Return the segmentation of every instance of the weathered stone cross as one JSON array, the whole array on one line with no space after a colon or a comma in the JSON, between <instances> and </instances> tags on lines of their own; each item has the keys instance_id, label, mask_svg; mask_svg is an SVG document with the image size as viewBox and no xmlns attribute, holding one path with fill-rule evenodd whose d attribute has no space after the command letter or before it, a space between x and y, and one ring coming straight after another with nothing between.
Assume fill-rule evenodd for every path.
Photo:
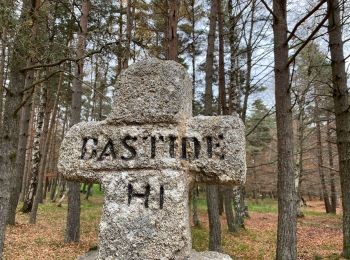
<instances>
[{"instance_id":1,"label":"weathered stone cross","mask_svg":"<svg viewBox=\"0 0 350 260\"><path fill-rule=\"evenodd\" d=\"M99 122L80 123L72 127L65 137L60 152L59 169L68 180L102 183L105 197L99 237L99 259L189 259L191 252L191 241L188 200L189 186L194 182L236 185L244 183L246 170L245 161L245 148L244 127L238 115L205 117L205 116L192 117L192 86L186 71L182 66L172 61L161 61L157 59L152 59L133 64L121 74L118 80L114 100L114 108L106 120Z\"/></svg>"}]
</instances>

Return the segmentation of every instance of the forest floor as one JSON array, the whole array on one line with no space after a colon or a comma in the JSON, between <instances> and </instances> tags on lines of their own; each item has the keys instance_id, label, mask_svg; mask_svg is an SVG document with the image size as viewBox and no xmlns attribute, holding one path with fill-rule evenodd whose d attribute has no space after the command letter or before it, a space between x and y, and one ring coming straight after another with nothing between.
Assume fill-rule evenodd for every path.
<instances>
[{"instance_id":1,"label":"forest floor","mask_svg":"<svg viewBox=\"0 0 350 260\"><path fill-rule=\"evenodd\" d=\"M64 244L64 235L67 207L65 202L61 208L53 203L46 203L40 206L38 214L37 224L33 225L28 224L28 216L18 212L17 225L8 227L6 235L5 259L9 260L18 259L75 259L97 245L98 226L102 208L103 196L97 193L87 201L82 198L81 215L81 242L77 244ZM260 201L248 201L250 216L245 223L246 229L239 231L236 235L228 232L224 216L222 217L223 237L223 251L236 259L274 259L276 239L277 215L277 201L267 200ZM298 253L299 259L339 259L342 245L341 215L326 215L321 201L310 201L308 207L303 208L305 217L298 220ZM197 251L208 250L208 220L206 214L206 208L204 198L199 203L200 218L202 225L198 228L192 228L193 246Z\"/></svg>"}]
</instances>

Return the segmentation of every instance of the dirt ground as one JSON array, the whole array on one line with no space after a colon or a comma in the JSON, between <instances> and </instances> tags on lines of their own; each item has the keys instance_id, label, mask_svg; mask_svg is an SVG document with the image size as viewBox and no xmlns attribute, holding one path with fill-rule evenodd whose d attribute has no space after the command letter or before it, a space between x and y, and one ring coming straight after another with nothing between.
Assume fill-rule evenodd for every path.
<instances>
[{"instance_id":1,"label":"dirt ground","mask_svg":"<svg viewBox=\"0 0 350 260\"><path fill-rule=\"evenodd\" d=\"M50 202L40 207L37 224L33 225L28 224L28 216L18 213L18 223L8 228L6 236L5 259L75 259L97 245L98 224L101 212L102 197L92 197L89 202L83 201L81 219L81 243L68 245L64 243L64 235L66 215L66 205L60 208ZM304 210L306 216L298 221L298 259L342 259L340 256L342 244L341 215L328 215L323 213L322 202L312 202ZM250 218L245 221L246 229L234 234L228 233L225 223L225 217L222 217L223 241L223 251L236 259L274 259L276 239L277 216L276 212L268 212L273 210L265 210L262 201L262 210L250 211ZM193 229L193 247L199 251L208 249L208 220L205 212L201 211L200 216L202 227Z\"/></svg>"}]
</instances>

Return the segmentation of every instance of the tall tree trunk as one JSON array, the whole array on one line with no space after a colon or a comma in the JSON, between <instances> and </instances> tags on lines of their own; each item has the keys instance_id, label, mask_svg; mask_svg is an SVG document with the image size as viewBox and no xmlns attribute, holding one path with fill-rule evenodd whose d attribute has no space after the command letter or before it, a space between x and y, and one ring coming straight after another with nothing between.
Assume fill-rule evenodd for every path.
<instances>
[{"instance_id":1,"label":"tall tree trunk","mask_svg":"<svg viewBox=\"0 0 350 260\"><path fill-rule=\"evenodd\" d=\"M173 60L177 61L178 57L178 44L177 33L178 13L178 5L181 3L177 0L168 0L168 16L167 37L167 59L169 60Z\"/></svg>"},{"instance_id":2,"label":"tall tree trunk","mask_svg":"<svg viewBox=\"0 0 350 260\"><path fill-rule=\"evenodd\" d=\"M303 164L304 156L304 142L305 120L305 95L301 93L297 93L301 95L300 96L298 103L297 101L299 111L299 115L297 132L298 146L299 151L298 156L298 167L296 179L297 204L297 217L301 218L304 217L304 213L301 210L302 201L301 196L301 186L303 178L304 170L304 162ZM303 90L299 91L303 93Z\"/></svg>"},{"instance_id":3,"label":"tall tree trunk","mask_svg":"<svg viewBox=\"0 0 350 260\"><path fill-rule=\"evenodd\" d=\"M250 27L249 36L247 42L246 52L247 58L247 67L245 83L245 87L243 104L242 111L242 119L245 124L248 105L248 101L249 97L251 94L251 79L252 63L253 47L252 42L253 38L253 34L255 22L254 20L255 16L256 0L252 0L252 5L250 21Z\"/></svg>"},{"instance_id":4,"label":"tall tree trunk","mask_svg":"<svg viewBox=\"0 0 350 260\"><path fill-rule=\"evenodd\" d=\"M58 101L60 93L60 89L62 82L62 78L63 76L61 72L58 87L53 107L53 111L50 119L49 114L51 113L47 113L45 117L46 117L47 126L44 126L44 131L46 131L46 136L41 139L41 143L42 145L41 149L42 153L42 158L39 163L39 169L38 188L34 198L33 205L30 216L30 224L35 224L36 222L37 213L38 209L38 205L42 202L43 194L43 180L45 173L46 160L49 150L51 137L55 124L57 109ZM49 131L45 130L49 125L50 127ZM51 111L48 108L47 111Z\"/></svg>"},{"instance_id":5,"label":"tall tree trunk","mask_svg":"<svg viewBox=\"0 0 350 260\"><path fill-rule=\"evenodd\" d=\"M191 0L191 24L192 26L191 31L192 29L191 36L191 40L192 40L191 44L191 48L192 74L192 110L194 113L195 109L195 105L196 85L196 39L196 31L195 4L195 0Z\"/></svg>"},{"instance_id":6,"label":"tall tree trunk","mask_svg":"<svg viewBox=\"0 0 350 260\"><path fill-rule=\"evenodd\" d=\"M293 150L293 132L292 115L291 94L289 76L288 58L287 25L287 13L286 0L273 0L273 10L275 15L273 21L274 43L275 77L275 90L276 110L278 157L278 220L277 243L276 256L277 260L288 259L297 259L296 228L297 215L296 208L296 197Z\"/></svg>"},{"instance_id":7,"label":"tall tree trunk","mask_svg":"<svg viewBox=\"0 0 350 260\"><path fill-rule=\"evenodd\" d=\"M27 91L23 97L23 102L27 100L23 107L21 111L20 126L20 130L18 144L16 162L16 171L12 179L10 186L10 200L8 216L7 223L11 225L15 225L16 211L18 204L22 186L25 168L25 164L27 151L27 147L29 131L29 126L31 114L32 104L32 91ZM33 83L34 74L33 70L27 73L25 83L25 88Z\"/></svg>"},{"instance_id":8,"label":"tall tree trunk","mask_svg":"<svg viewBox=\"0 0 350 260\"><path fill-rule=\"evenodd\" d=\"M329 163L330 171L329 169L330 175L331 197L331 213L332 213L336 214L337 202L337 196L335 182L335 171L333 170L334 166L332 146L331 139L332 138L331 131L330 120L331 122L330 113L331 112L327 112L327 146Z\"/></svg>"},{"instance_id":9,"label":"tall tree trunk","mask_svg":"<svg viewBox=\"0 0 350 260\"><path fill-rule=\"evenodd\" d=\"M56 137L58 133L57 130L57 120L54 123L54 129L52 134L51 137L49 152L49 162L51 162L47 164L47 169L46 167L45 172L51 172L55 177L51 180L50 191L49 189L50 195L50 201L53 201L53 199L55 195L59 177L56 168L57 168L56 143ZM57 114L60 112L56 111L56 118L57 118Z\"/></svg>"},{"instance_id":10,"label":"tall tree trunk","mask_svg":"<svg viewBox=\"0 0 350 260\"><path fill-rule=\"evenodd\" d=\"M42 147L44 143L44 146L46 142L45 133L45 128L44 124L45 118L45 112L47 104L47 87L46 83L45 83L42 91L46 91L41 98L41 101L37 118L36 135L34 141L34 148L32 168L32 178L35 176L36 181L34 194L32 198L32 205L29 223L31 224L35 224L39 201L40 201L40 190L42 190L43 180L43 176L41 170L41 165L43 157L47 154L43 153ZM41 125L40 136L39 133L39 127L40 123ZM38 134L39 136L39 144L35 143L37 142ZM30 185L29 189L30 191L31 187ZM25 202L26 204L26 199ZM37 146L38 145L38 149Z\"/></svg>"},{"instance_id":11,"label":"tall tree trunk","mask_svg":"<svg viewBox=\"0 0 350 260\"><path fill-rule=\"evenodd\" d=\"M34 121L34 110L33 108L30 113L30 118L29 122L28 135L29 135L27 139L26 150L24 168L24 175L22 181L22 185L21 192L19 200L22 202L24 202L25 195L27 194L28 186L29 181L31 176L31 170L30 172L31 166L32 150L32 145L34 141L33 123ZM33 99L32 102L32 106L34 109L35 105L35 99Z\"/></svg>"},{"instance_id":12,"label":"tall tree trunk","mask_svg":"<svg viewBox=\"0 0 350 260\"><path fill-rule=\"evenodd\" d=\"M25 148L27 143L29 123L30 116L31 102L27 102L31 99L31 96L34 91L34 86L32 90L28 90L23 97L23 102L27 101L26 102L22 110L21 127L19 139L19 145L17 149L18 157L16 160L17 168L15 173L12 178L11 182L11 193L10 198L11 202L10 207L10 215L8 219L8 223L15 224L15 211L18 204L18 199L20 194L20 190L21 181L23 177L24 173L24 162L26 153ZM31 3L31 8L30 13L33 24L30 37L32 44L38 41L38 23L39 9L41 4L41 0L32 0ZM34 81L34 71L27 71L26 74L25 85L25 89L32 85ZM27 66L32 66L35 62L35 58L33 53L37 53L36 49L34 49L38 47L36 45L29 53L28 57ZM29 211L23 211L26 207L21 208L23 212L29 212L31 207L32 206L28 204L25 206L29 206ZM26 203L26 200L23 202Z\"/></svg>"},{"instance_id":13,"label":"tall tree trunk","mask_svg":"<svg viewBox=\"0 0 350 260\"><path fill-rule=\"evenodd\" d=\"M233 232L234 233L238 231L237 228L237 226L235 224L235 217L233 213L232 202L232 188L228 187L226 187L224 192L225 196L225 200L224 198L225 204L225 210L228 228L229 232Z\"/></svg>"},{"instance_id":14,"label":"tall tree trunk","mask_svg":"<svg viewBox=\"0 0 350 260\"><path fill-rule=\"evenodd\" d=\"M45 180L44 175L45 177L45 167L47 163L47 158L49 150L50 144L50 135L52 130L51 126L55 126L51 124L51 120L50 115L54 113L53 108L49 101L45 111L44 118L44 123L42 137L40 148L42 156L39 167L39 179L38 188L35 197L34 204L36 199L38 200L38 203L43 203L44 184ZM56 94L56 98L58 98L58 94Z\"/></svg>"},{"instance_id":15,"label":"tall tree trunk","mask_svg":"<svg viewBox=\"0 0 350 260\"><path fill-rule=\"evenodd\" d=\"M232 0L228 1L229 24L229 34L230 56L230 72L229 76L230 80L229 93L229 112L231 115L234 111L240 114L240 104L241 90L239 84L237 84L238 73L237 62L237 58L238 48L237 44L236 21L236 17L233 13L233 9Z\"/></svg>"},{"instance_id":16,"label":"tall tree trunk","mask_svg":"<svg viewBox=\"0 0 350 260\"><path fill-rule=\"evenodd\" d=\"M200 220L198 214L198 194L199 196L198 184L195 184L194 188L192 190L192 213L193 223L196 227L200 226Z\"/></svg>"},{"instance_id":17,"label":"tall tree trunk","mask_svg":"<svg viewBox=\"0 0 350 260\"><path fill-rule=\"evenodd\" d=\"M3 125L1 129L0 152L0 229L0 259L2 258L4 245L5 233L10 193L10 179L16 169L16 154L18 142L19 126L19 112L17 111L21 103L22 98L19 92L22 90L24 81L24 76L18 71L19 67L13 67L10 73L10 85L9 89L11 92L7 91L6 94L4 113Z\"/></svg>"},{"instance_id":18,"label":"tall tree trunk","mask_svg":"<svg viewBox=\"0 0 350 260\"><path fill-rule=\"evenodd\" d=\"M218 4L217 0L212 0L210 15L210 21L208 39L208 45L206 59L206 74L205 78L206 82L205 93L205 115L211 116L213 112L212 109L212 99L213 95L212 91L213 75L213 66L214 50L215 38L216 18L218 11ZM207 197L208 214L209 222L209 250L214 251L221 251L221 228L219 212L219 206L218 185L207 185L206 193Z\"/></svg>"},{"instance_id":19,"label":"tall tree trunk","mask_svg":"<svg viewBox=\"0 0 350 260\"><path fill-rule=\"evenodd\" d=\"M125 54L123 58L123 69L127 68L128 67L128 63L131 55L131 47L132 33L133 21L134 19L132 9L133 1L131 0L127 0L127 22L126 27L127 25L126 32L126 43Z\"/></svg>"},{"instance_id":20,"label":"tall tree trunk","mask_svg":"<svg viewBox=\"0 0 350 260\"><path fill-rule=\"evenodd\" d=\"M5 71L6 53L6 44L5 40L7 36L6 35L6 28L4 28L1 34L1 38L3 39L1 42L1 47L0 52L1 50L0 57L0 128L2 127L3 111L3 97L4 91L3 93L5 82Z\"/></svg>"},{"instance_id":21,"label":"tall tree trunk","mask_svg":"<svg viewBox=\"0 0 350 260\"><path fill-rule=\"evenodd\" d=\"M120 74L123 68L124 52L122 45L118 45L120 46L117 48L118 55L117 56L118 63L116 73L117 78ZM124 26L123 17L123 9L124 9L123 5L124 1L119 1L119 15L118 20L119 34L119 38L122 39L123 39L123 24Z\"/></svg>"},{"instance_id":22,"label":"tall tree trunk","mask_svg":"<svg viewBox=\"0 0 350 260\"><path fill-rule=\"evenodd\" d=\"M93 187L93 183L89 183L87 187L86 196L85 194L85 198L87 201L92 194L93 189L92 189Z\"/></svg>"},{"instance_id":23,"label":"tall tree trunk","mask_svg":"<svg viewBox=\"0 0 350 260\"><path fill-rule=\"evenodd\" d=\"M219 0L212 0L212 2L210 14L210 21L208 39L208 43L206 59L205 76L205 101L204 106L206 115L212 115L213 111L212 108L213 90L212 92L213 76L213 69L214 51L216 23L216 17L218 12L217 9L218 6L217 1Z\"/></svg>"},{"instance_id":24,"label":"tall tree trunk","mask_svg":"<svg viewBox=\"0 0 350 260\"><path fill-rule=\"evenodd\" d=\"M227 115L226 104L226 98L225 81L224 48L224 26L223 15L222 11L221 0L218 1L218 23L219 45L219 83L218 81L219 89L218 115L219 114ZM220 217L223 214L224 210L224 202L225 198L224 195L225 191L225 187L220 186L219 189L219 213Z\"/></svg>"},{"instance_id":25,"label":"tall tree trunk","mask_svg":"<svg viewBox=\"0 0 350 260\"><path fill-rule=\"evenodd\" d=\"M328 191L324 174L323 156L322 149L322 141L321 130L319 110L319 95L318 97L316 92L315 103L315 118L316 122L317 150L318 171L319 173L322 190L322 194L325 206L326 213L330 213L331 209L331 205L329 199Z\"/></svg>"},{"instance_id":26,"label":"tall tree trunk","mask_svg":"<svg viewBox=\"0 0 350 260\"><path fill-rule=\"evenodd\" d=\"M17 168L16 173L12 178L11 190L10 205L10 212L8 222L10 224L15 224L15 214L16 208L18 204L23 178L25 173L26 149L28 137L29 124L30 118L30 112L33 107L32 104L32 95L35 89L33 85L35 76L34 70L31 70L26 73L25 89L27 90L24 94L23 99L24 107L23 105L20 126L20 131L19 142L16 161ZM27 67L34 65L37 61L38 57L37 56L41 53L37 51L40 48L38 39L40 35L39 26L39 9L41 5L41 0L35 0L31 1L32 5L31 13L33 22L33 27L31 33L31 41L33 45L32 49L29 53L29 58L27 62Z\"/></svg>"},{"instance_id":27,"label":"tall tree trunk","mask_svg":"<svg viewBox=\"0 0 350 260\"><path fill-rule=\"evenodd\" d=\"M246 121L246 116L248 107L248 103L249 97L252 93L251 86L252 82L251 81L252 63L253 51L253 35L255 24L255 19L256 0L252 0L249 35L247 41L246 40L247 45L246 49L247 65L246 77L245 82L245 87L241 117L244 125ZM237 220L237 223L241 223L244 228L244 217L248 215L246 208L244 193L245 195L245 187L243 186L237 190L232 194L239 195L239 198L235 198L234 201L239 201L241 205L236 206L240 213L235 215L238 218L242 218Z\"/></svg>"},{"instance_id":28,"label":"tall tree trunk","mask_svg":"<svg viewBox=\"0 0 350 260\"><path fill-rule=\"evenodd\" d=\"M68 204L67 225L65 241L68 243L73 242L78 242L80 239L80 183L68 182ZM82 102L82 85L84 66L84 60L80 59L76 64L75 71L75 77L72 84L73 92L72 97L71 120L71 126L79 122L80 122L80 118ZM87 33L88 17L90 8L90 0L82 0L82 14L80 20L80 31L78 36L77 51L77 57L79 58L83 57L85 50L86 41Z\"/></svg>"},{"instance_id":29,"label":"tall tree trunk","mask_svg":"<svg viewBox=\"0 0 350 260\"><path fill-rule=\"evenodd\" d=\"M219 114L228 115L229 113L226 102L226 90L225 75L224 52L224 27L223 8L220 0L218 3L218 20L219 42L219 104L218 108ZM221 205L223 205L225 210L226 218L228 226L230 232L236 232L235 222L232 205L232 187L223 187L219 189L220 194L220 198L222 197L222 203L220 199L220 216L224 210L221 209Z\"/></svg>"},{"instance_id":30,"label":"tall tree trunk","mask_svg":"<svg viewBox=\"0 0 350 260\"><path fill-rule=\"evenodd\" d=\"M240 100L241 96L241 91L239 81L239 69L237 68L238 46L237 34L236 29L237 17L234 15L233 10L232 0L228 0L228 7L227 5L229 16L229 34L230 56L230 72L229 101L228 112L229 114L241 112ZM227 187L225 198L226 210L229 209L228 203L234 202L234 214L231 215L231 212L226 212L227 221L228 227L230 232L235 232L239 230L239 228L244 228L244 211L245 205L243 196L244 187L236 187L229 191ZM241 203L243 200L243 204Z\"/></svg>"},{"instance_id":31,"label":"tall tree trunk","mask_svg":"<svg viewBox=\"0 0 350 260\"><path fill-rule=\"evenodd\" d=\"M197 42L196 35L196 25L195 10L195 6L196 0L191 0L191 42L191 51L192 73L192 110L194 114L195 112L195 105L196 85L196 40ZM199 192L199 188L198 184L195 184L193 189L192 190L192 217L194 226L198 227L201 225L198 213L198 204Z\"/></svg>"},{"instance_id":32,"label":"tall tree trunk","mask_svg":"<svg viewBox=\"0 0 350 260\"><path fill-rule=\"evenodd\" d=\"M24 202L23 206L21 210L24 213L29 213L32 209L34 198L37 191L39 180L39 173L40 163L42 155L40 147L42 142L42 135L44 119L45 111L47 100L47 85L48 84L44 83L40 91L40 102L36 122L35 131L35 135L33 145L32 163L31 172L32 175L30 180L28 190Z\"/></svg>"},{"instance_id":33,"label":"tall tree trunk","mask_svg":"<svg viewBox=\"0 0 350 260\"><path fill-rule=\"evenodd\" d=\"M0 260L3 255L4 243L10 193L11 176L15 175L16 165L16 155L18 144L20 109L22 98L21 92L24 88L25 76L20 70L26 64L23 58L23 53L21 51L21 44L18 38L14 40L14 45L10 61L10 78L9 91L6 91L6 95L5 99L3 124L0 130L0 207ZM22 8L22 12L19 20L22 21L26 18L28 8ZM32 15L33 24L32 31L35 27L34 16L36 12L32 12L33 16ZM17 37L21 36L22 32L20 32Z\"/></svg>"},{"instance_id":34,"label":"tall tree trunk","mask_svg":"<svg viewBox=\"0 0 350 260\"><path fill-rule=\"evenodd\" d=\"M208 208L209 230L209 249L210 251L214 251L221 252L221 227L219 211L219 187L216 185L207 185L207 189L206 194Z\"/></svg>"},{"instance_id":35,"label":"tall tree trunk","mask_svg":"<svg viewBox=\"0 0 350 260\"><path fill-rule=\"evenodd\" d=\"M225 78L225 74L224 53L224 27L223 14L222 9L221 0L219 0L218 3L218 20L219 42L219 103L218 110L219 114L225 115L229 114L227 113L226 104L226 99Z\"/></svg>"},{"instance_id":36,"label":"tall tree trunk","mask_svg":"<svg viewBox=\"0 0 350 260\"><path fill-rule=\"evenodd\" d=\"M235 211L234 221L235 229L237 230L240 228L245 228L244 222L244 218L245 214L244 209L241 207L243 198L242 199L243 190L242 192L242 187L236 186L238 187L234 187L232 191L232 195L234 204L234 213Z\"/></svg>"},{"instance_id":37,"label":"tall tree trunk","mask_svg":"<svg viewBox=\"0 0 350 260\"><path fill-rule=\"evenodd\" d=\"M345 258L350 259L350 122L349 99L347 85L347 77L345 67L345 62L343 49L342 32L342 23L340 13L339 0L327 0L329 16L328 20L329 24L328 26L329 42L331 57L333 92L334 109L335 115L336 128L340 178L342 195L343 217L343 254Z\"/></svg>"}]
</instances>

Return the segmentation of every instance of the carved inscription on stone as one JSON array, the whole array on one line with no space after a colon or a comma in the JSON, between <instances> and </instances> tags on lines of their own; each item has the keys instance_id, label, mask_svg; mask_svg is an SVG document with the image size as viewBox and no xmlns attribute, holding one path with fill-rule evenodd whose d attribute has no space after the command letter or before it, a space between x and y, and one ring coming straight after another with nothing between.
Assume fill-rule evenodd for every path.
<instances>
[{"instance_id":1,"label":"carved inscription on stone","mask_svg":"<svg viewBox=\"0 0 350 260\"><path fill-rule=\"evenodd\" d=\"M133 184L129 183L128 186L128 193L127 191L128 197L128 205L130 205L134 197L135 198L143 198L144 200L144 204L145 208L148 208L149 207L149 203L151 187L150 184L145 185L145 191L142 193L135 191L134 188ZM164 201L164 194L165 192L164 187L162 184L159 189L159 209L163 209Z\"/></svg>"},{"instance_id":2,"label":"carved inscription on stone","mask_svg":"<svg viewBox=\"0 0 350 260\"><path fill-rule=\"evenodd\" d=\"M173 135L165 136L161 135L143 136L132 136L128 134L126 136L116 139L108 138L107 141L99 141L98 137L84 137L81 142L82 143L80 159L85 160L91 160L102 161L106 159L116 160L120 159L125 161L136 160L142 157L153 159L160 157L178 158L184 160L195 160L201 157L209 158L213 158L213 150L217 150L220 154L217 159L223 160L225 156L220 150L221 142L224 138L224 134L220 134L216 137L210 136L206 136L202 138L192 137L188 136L180 138ZM149 154L144 154L143 151L149 151ZM216 141L213 145L214 139Z\"/></svg>"}]
</instances>

